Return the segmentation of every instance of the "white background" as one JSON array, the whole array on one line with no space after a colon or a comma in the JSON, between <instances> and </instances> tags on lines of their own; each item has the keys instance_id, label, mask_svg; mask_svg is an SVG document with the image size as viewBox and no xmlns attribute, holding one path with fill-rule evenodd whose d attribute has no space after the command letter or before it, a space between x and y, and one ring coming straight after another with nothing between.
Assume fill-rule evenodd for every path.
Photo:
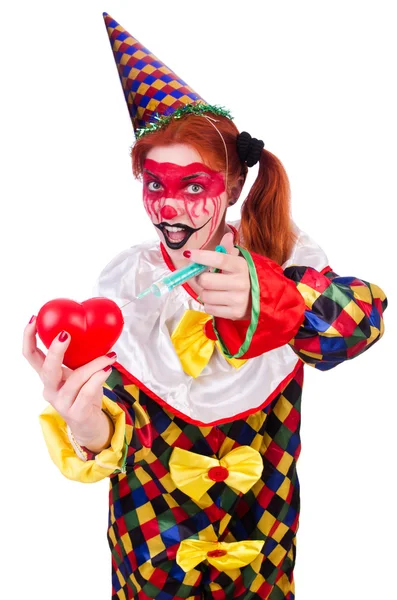
<instances>
[{"instance_id":1,"label":"white background","mask_svg":"<svg viewBox=\"0 0 397 600\"><path fill-rule=\"evenodd\" d=\"M395 562L396 385L393 379L396 328L395 303L396 110L395 73L396 41L393 2L315 1L208 2L118 1L19 2L15 0L2 8L1 45L2 73L1 113L2 171L1 183L2 395L1 443L2 483L3 597L69 600L111 600L110 555L106 539L108 479L89 486L66 480L49 459L37 417L45 407L40 379L21 355L22 335L26 323L48 299L65 296L80 301L89 298L96 276L115 254L156 234L141 205L140 184L132 179L129 152L134 137L101 13L107 11L208 101L229 107L238 127L265 141L266 147L282 160L290 177L294 220L323 247L334 270L344 276L355 276L380 285L389 297L385 337L364 355L324 374L307 366L303 400L302 453L298 463L302 504L295 575L298 600L393 598ZM239 218L239 202L230 213L230 220Z\"/></svg>"}]
</instances>

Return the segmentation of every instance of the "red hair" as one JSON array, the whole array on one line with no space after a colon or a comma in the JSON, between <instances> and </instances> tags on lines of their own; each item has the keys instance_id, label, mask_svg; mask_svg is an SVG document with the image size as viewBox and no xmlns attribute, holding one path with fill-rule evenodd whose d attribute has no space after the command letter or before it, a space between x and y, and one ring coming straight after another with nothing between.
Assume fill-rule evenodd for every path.
<instances>
[{"instance_id":1,"label":"red hair","mask_svg":"<svg viewBox=\"0 0 397 600\"><path fill-rule=\"evenodd\" d=\"M278 158L263 148L260 159L258 175L242 206L241 213L240 234L243 240L243 246L249 250L268 257L281 265L288 259L295 238L292 229L290 214L290 187L286 171ZM145 157L153 146L165 146L178 143L191 145L200 155L204 163L216 170L225 172L226 160L224 144L218 132L204 117L196 115L187 115L179 119L173 120L163 128L145 135L138 139L131 151L133 173L136 178L141 178ZM228 195L241 175L245 181L247 173L247 165L241 163L237 153L236 138L239 132L233 122L225 116L215 116L217 128L222 135L227 148L228 158Z\"/></svg>"}]
</instances>

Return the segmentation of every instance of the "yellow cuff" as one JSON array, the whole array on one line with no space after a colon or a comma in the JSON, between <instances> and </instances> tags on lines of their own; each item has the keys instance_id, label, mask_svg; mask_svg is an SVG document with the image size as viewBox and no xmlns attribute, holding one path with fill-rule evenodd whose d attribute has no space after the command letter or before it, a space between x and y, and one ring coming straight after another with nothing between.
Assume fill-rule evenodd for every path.
<instances>
[{"instance_id":1,"label":"yellow cuff","mask_svg":"<svg viewBox=\"0 0 397 600\"><path fill-rule=\"evenodd\" d=\"M115 402L111 400L104 395L102 401L102 407L113 421L115 430L111 440L110 447L103 450L92 460L85 461L78 457L68 436L66 423L56 410L50 405L38 416L48 450L52 460L66 478L84 483L93 483L103 479L110 475L116 470L122 471L126 451L125 430L125 414L122 408Z\"/></svg>"}]
</instances>

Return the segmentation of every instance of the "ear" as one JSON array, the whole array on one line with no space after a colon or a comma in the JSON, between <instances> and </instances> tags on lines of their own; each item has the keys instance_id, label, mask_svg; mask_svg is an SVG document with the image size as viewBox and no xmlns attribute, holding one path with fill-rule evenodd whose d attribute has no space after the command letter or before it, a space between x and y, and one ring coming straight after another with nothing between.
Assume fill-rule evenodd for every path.
<instances>
[{"instance_id":1,"label":"ear","mask_svg":"<svg viewBox=\"0 0 397 600\"><path fill-rule=\"evenodd\" d=\"M239 198L241 194L243 186L245 181L245 178L242 174L238 179L236 183L232 188L230 194L228 205L229 206L231 206L235 204Z\"/></svg>"}]
</instances>

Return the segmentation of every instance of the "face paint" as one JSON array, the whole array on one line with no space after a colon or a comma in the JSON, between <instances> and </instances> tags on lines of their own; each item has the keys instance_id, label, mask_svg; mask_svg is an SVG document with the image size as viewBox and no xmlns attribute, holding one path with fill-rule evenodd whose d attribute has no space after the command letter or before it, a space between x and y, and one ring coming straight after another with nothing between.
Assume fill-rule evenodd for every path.
<instances>
[{"instance_id":1,"label":"face paint","mask_svg":"<svg viewBox=\"0 0 397 600\"><path fill-rule=\"evenodd\" d=\"M190 153L185 150L183 154L175 154L168 148L163 148L163 152L158 157L160 148L156 148L156 158L172 158L176 160L180 157L180 162L186 162L191 157L196 160L187 164L178 164L174 162L163 162L150 158L151 151L145 161L143 167L143 198L145 208L154 225L161 234L160 238L164 240L170 250L179 250L184 247L189 240L188 248L202 248L206 246L217 231L225 213L227 202L227 198L223 174L211 169L203 163L196 161L200 156L190 147L182 145L177 145L170 148L190 148Z\"/></svg>"}]
</instances>

